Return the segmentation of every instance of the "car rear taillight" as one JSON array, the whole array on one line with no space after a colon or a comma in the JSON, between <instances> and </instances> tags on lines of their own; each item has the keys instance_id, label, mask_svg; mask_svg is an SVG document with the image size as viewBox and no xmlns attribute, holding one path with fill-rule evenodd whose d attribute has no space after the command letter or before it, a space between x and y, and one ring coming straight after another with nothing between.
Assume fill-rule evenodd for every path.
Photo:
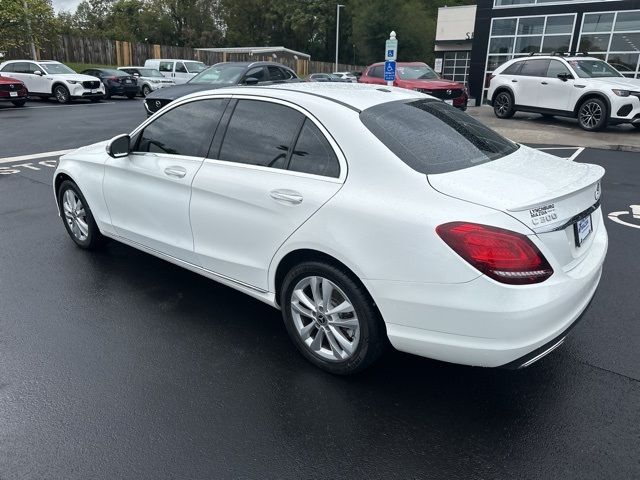
<instances>
[{"instance_id":1,"label":"car rear taillight","mask_svg":"<svg viewBox=\"0 0 640 480\"><path fill-rule=\"evenodd\" d=\"M501 283L518 285L539 283L544 281L553 274L553 270L546 259L532 241L526 236L512 231L490 226L464 222L451 222L437 227L436 232L445 243L470 264L484 274Z\"/></svg>"}]
</instances>

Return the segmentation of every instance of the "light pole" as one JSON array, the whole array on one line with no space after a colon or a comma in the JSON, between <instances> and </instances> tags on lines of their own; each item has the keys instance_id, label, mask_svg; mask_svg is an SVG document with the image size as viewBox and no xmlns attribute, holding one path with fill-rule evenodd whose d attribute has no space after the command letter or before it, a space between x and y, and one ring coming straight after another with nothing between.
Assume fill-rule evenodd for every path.
<instances>
[{"instance_id":1,"label":"light pole","mask_svg":"<svg viewBox=\"0 0 640 480\"><path fill-rule=\"evenodd\" d=\"M337 11L336 20L336 40L335 61L335 67L334 71L338 71L338 62L339 40L339 26L340 12L340 8L344 8L345 6L346 5L337 4L337 6L336 13Z\"/></svg>"}]
</instances>

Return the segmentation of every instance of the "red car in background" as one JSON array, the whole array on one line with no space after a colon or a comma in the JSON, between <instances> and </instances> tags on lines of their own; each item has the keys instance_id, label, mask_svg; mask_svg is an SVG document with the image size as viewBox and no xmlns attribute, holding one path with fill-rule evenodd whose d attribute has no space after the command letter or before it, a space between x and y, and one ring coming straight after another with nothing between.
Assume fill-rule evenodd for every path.
<instances>
[{"instance_id":1,"label":"red car in background","mask_svg":"<svg viewBox=\"0 0 640 480\"><path fill-rule=\"evenodd\" d=\"M0 75L0 101L10 101L15 107L22 107L26 102L28 92L26 87L22 81L9 77Z\"/></svg>"},{"instance_id":2,"label":"red car in background","mask_svg":"<svg viewBox=\"0 0 640 480\"><path fill-rule=\"evenodd\" d=\"M462 110L467 110L468 95L465 86L461 83L441 78L437 73L424 63L420 62L396 62L396 78L393 84L394 86L418 91L440 99ZM379 84L384 85L387 83L384 79L384 62L371 64L363 73L359 80L359 83Z\"/></svg>"}]
</instances>

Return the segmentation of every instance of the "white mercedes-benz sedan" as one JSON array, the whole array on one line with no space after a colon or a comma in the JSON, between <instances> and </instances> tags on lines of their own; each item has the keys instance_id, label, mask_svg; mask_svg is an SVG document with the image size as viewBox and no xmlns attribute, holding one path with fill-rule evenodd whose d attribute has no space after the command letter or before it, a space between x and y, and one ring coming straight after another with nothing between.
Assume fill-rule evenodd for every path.
<instances>
[{"instance_id":1,"label":"white mercedes-benz sedan","mask_svg":"<svg viewBox=\"0 0 640 480\"><path fill-rule=\"evenodd\" d=\"M342 374L358 372L373 362L389 343L398 350L440 360L476 366L516 368L529 365L560 345L587 307L599 283L608 242L600 204L602 167L560 159L509 141L462 112L434 98L410 90L358 84L302 83L265 87L236 87L196 93L172 102L131 132L63 156L55 173L54 191L61 218L71 239L81 248L94 249L109 237L206 276L281 309L290 338L308 360L327 371Z\"/></svg>"}]
</instances>

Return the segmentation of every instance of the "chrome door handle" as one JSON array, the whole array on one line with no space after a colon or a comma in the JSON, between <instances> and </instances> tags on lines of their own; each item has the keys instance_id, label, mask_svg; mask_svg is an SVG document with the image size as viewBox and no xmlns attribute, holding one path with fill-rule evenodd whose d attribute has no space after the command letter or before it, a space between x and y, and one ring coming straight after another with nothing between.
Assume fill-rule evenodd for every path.
<instances>
[{"instance_id":1,"label":"chrome door handle","mask_svg":"<svg viewBox=\"0 0 640 480\"><path fill-rule=\"evenodd\" d=\"M277 201L288 203L295 205L302 203L303 197L300 193L292 190L283 189L281 190L272 190L270 193L271 198Z\"/></svg>"},{"instance_id":2,"label":"chrome door handle","mask_svg":"<svg viewBox=\"0 0 640 480\"><path fill-rule=\"evenodd\" d=\"M171 166L166 168L165 168L164 172L166 175L178 178L184 178L187 172L183 167L177 166Z\"/></svg>"}]
</instances>

